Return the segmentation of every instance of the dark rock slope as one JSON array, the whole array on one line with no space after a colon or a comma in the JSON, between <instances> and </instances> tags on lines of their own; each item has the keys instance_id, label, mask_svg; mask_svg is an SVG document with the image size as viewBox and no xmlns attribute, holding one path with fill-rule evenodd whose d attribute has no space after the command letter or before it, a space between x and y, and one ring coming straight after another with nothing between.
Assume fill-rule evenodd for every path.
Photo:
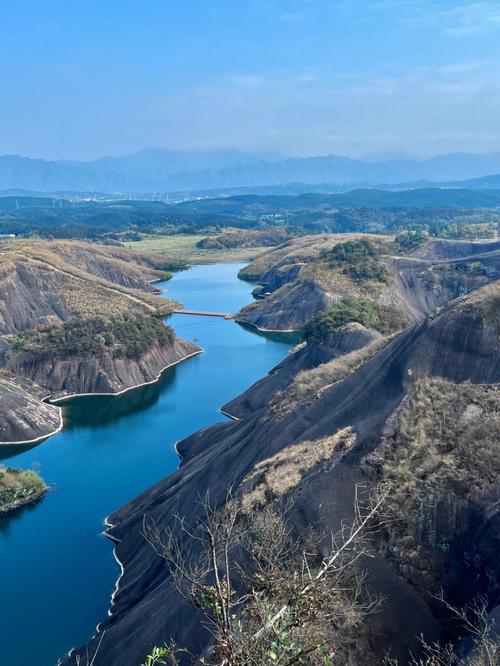
<instances>
[{"instance_id":1,"label":"dark rock slope","mask_svg":"<svg viewBox=\"0 0 500 666\"><path fill-rule=\"evenodd\" d=\"M172 638L198 652L206 643L208 636L199 632L199 619L190 605L176 594L161 563L141 534L144 515L168 525L176 513L195 519L201 511L198 499L209 490L212 501L222 504L229 486L236 487L257 463L299 442L313 442L349 426L356 436L355 443L341 456L322 463L305 475L294 491L292 515L298 526L315 525L324 530L336 531L341 520L350 518L356 483L373 483L372 468L366 464L367 456L378 450L402 404L424 378L438 377L449 382L492 384L500 380L499 331L498 313L500 286L497 282L469 297L458 300L433 317L427 318L396 336L341 381L331 383L326 376L324 388L286 410L277 410L265 405L269 391L261 400L258 385L232 407L242 415L240 420L214 426L189 437L177 446L184 460L179 470L112 515L110 535L117 542L116 553L124 569L109 617L101 626L92 648L101 643L95 666L121 666L125 654L129 664L141 664L150 647ZM370 624L370 652L355 658L357 666L380 663L389 646L401 665L408 663L409 650L417 650L419 633L430 639L443 633L442 618L427 594L415 584L416 559L412 571L393 555L398 549L397 534L389 549L376 550L366 564L370 590L384 594L385 604ZM452 574L478 582L474 591L489 595L492 607L500 603L497 558L500 535L498 503L479 499L469 513L461 512L460 538L449 543L438 512L428 525L435 547L443 546L440 567L430 568L428 580L453 594ZM274 374L278 377L296 363L308 365L307 356L317 354L320 362L329 355L310 349L288 358ZM451 513L458 504L452 492L447 499ZM472 491L466 482L460 502L467 504L467 493ZM417 421L426 415L423 407L412 418ZM78 649L65 663L76 664Z\"/></svg>"},{"instance_id":2,"label":"dark rock slope","mask_svg":"<svg viewBox=\"0 0 500 666\"><path fill-rule=\"evenodd\" d=\"M305 344L299 345L298 349L290 354L265 377L252 386L248 390L225 405L221 410L226 414L234 418L241 418L268 405L272 398L278 391L282 391L288 387L299 372L306 371L326 363L341 356L362 348L377 340L381 339L381 335L358 324L352 323L335 333L328 335L323 341L313 344Z\"/></svg>"},{"instance_id":3,"label":"dark rock slope","mask_svg":"<svg viewBox=\"0 0 500 666\"><path fill-rule=\"evenodd\" d=\"M0 375L0 402L2 406L2 413L0 417L0 444L5 443L17 442L28 443L56 432L62 425L61 413L58 407L42 402L43 398L47 397L48 391L39 387L24 379L4 373Z\"/></svg>"}]
</instances>

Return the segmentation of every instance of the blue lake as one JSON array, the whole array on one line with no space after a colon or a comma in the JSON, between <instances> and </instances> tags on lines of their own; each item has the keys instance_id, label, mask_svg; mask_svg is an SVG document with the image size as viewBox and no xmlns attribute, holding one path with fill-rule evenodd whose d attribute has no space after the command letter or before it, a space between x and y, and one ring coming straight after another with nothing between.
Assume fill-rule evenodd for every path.
<instances>
[{"instance_id":1,"label":"blue lake","mask_svg":"<svg viewBox=\"0 0 500 666\"><path fill-rule=\"evenodd\" d=\"M0 457L4 464L38 470L53 489L42 501L0 519L0 663L9 666L53 666L71 647L85 642L94 632L96 624L106 617L112 592L119 572L112 554L112 543L101 534L106 516L175 469L179 461L173 447L176 441L205 426L226 419L217 411L221 406L260 378L285 357L293 342L277 336L269 338L243 328L234 322L216 318L176 315L167 320L179 336L198 342L205 352L165 372L159 382L115 397L76 398L64 406L65 426L60 433L31 449L0 447ZM175 275L171 281L159 285L188 309L234 313L251 300L252 285L237 279L240 264L219 264L194 267Z\"/></svg>"}]
</instances>

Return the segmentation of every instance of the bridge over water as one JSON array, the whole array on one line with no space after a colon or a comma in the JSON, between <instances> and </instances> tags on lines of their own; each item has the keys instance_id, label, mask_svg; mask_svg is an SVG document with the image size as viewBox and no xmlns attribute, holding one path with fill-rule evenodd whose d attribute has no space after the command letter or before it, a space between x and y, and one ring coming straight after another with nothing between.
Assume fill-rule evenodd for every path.
<instances>
[{"instance_id":1,"label":"bridge over water","mask_svg":"<svg viewBox=\"0 0 500 666\"><path fill-rule=\"evenodd\" d=\"M234 314L203 311L185 310L175 310L172 314L190 315L199 316L203 316L216 317L223 318L227 320L232 318L233 320Z\"/></svg>"}]
</instances>

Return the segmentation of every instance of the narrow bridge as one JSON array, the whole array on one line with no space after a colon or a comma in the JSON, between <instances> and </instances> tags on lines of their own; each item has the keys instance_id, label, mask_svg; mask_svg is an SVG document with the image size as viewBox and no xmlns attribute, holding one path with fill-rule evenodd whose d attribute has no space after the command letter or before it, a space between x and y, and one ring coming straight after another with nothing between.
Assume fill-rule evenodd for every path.
<instances>
[{"instance_id":1,"label":"narrow bridge","mask_svg":"<svg viewBox=\"0 0 500 666\"><path fill-rule=\"evenodd\" d=\"M184 310L175 310L172 314L192 315L199 316L206 316L223 318L227 320L232 319L234 315L226 313L221 313L204 311Z\"/></svg>"}]
</instances>

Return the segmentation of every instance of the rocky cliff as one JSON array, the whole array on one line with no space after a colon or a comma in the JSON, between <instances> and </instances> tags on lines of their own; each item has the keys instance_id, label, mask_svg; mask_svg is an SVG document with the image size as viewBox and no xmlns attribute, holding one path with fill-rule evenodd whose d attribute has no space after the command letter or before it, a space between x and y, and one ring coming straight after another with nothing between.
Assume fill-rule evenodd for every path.
<instances>
[{"instance_id":1,"label":"rocky cliff","mask_svg":"<svg viewBox=\"0 0 500 666\"><path fill-rule=\"evenodd\" d=\"M25 443L34 441L52 434L62 427L62 421L59 407L42 402L48 394L47 390L35 385L31 382L19 377L12 376L4 372L0 376L0 403L2 407L0 422L0 444L5 443L20 442Z\"/></svg>"},{"instance_id":2,"label":"rocky cliff","mask_svg":"<svg viewBox=\"0 0 500 666\"><path fill-rule=\"evenodd\" d=\"M258 285L255 291L258 301L242 309L236 320L263 330L299 330L313 318L344 298L367 298L376 305L394 308L407 323L420 321L436 308L483 285L500 274L500 251L497 242L430 241L410 256L398 256L393 242L384 237L372 239L372 243L387 271L387 278L383 282L355 279L341 271L327 256L339 243L360 239L358 234L340 237L324 235L293 240L263 255L241 271L240 276L257 280Z\"/></svg>"},{"instance_id":3,"label":"rocky cliff","mask_svg":"<svg viewBox=\"0 0 500 666\"><path fill-rule=\"evenodd\" d=\"M18 377L21 377L47 389L51 396L51 400L75 394L88 393L115 393L156 380L163 369L201 351L197 345L176 337L172 343L165 346L156 345L138 358L115 357L107 352L99 356L85 357L57 358L52 353L42 354L12 350L7 353L4 362L4 367Z\"/></svg>"},{"instance_id":4,"label":"rocky cliff","mask_svg":"<svg viewBox=\"0 0 500 666\"><path fill-rule=\"evenodd\" d=\"M164 368L200 351L199 347L172 335L160 342L157 335L151 334L151 345L145 346L143 333L135 328L137 321L152 321L151 317L169 313L177 304L157 296L151 282L165 277L165 268L176 266L171 260L150 255L78 242L11 241L0 244L0 366L10 374L0 378L0 441L11 442L40 439L60 427L59 409L41 402L41 397L58 397L81 393L116 393L155 380ZM80 347L93 350L89 342L90 325L97 317L103 330L96 336L102 348L98 353L79 353L74 331L70 353L58 347L65 338L59 333L73 321L85 343ZM105 346L107 321L110 325L117 320L122 337L140 346L140 352L132 354L117 354L116 345ZM45 348L26 348L19 335L46 336ZM112 341L114 337L110 329L107 337Z\"/></svg>"},{"instance_id":5,"label":"rocky cliff","mask_svg":"<svg viewBox=\"0 0 500 666\"><path fill-rule=\"evenodd\" d=\"M116 553L124 569L109 617L101 626L90 650L100 643L95 665L119 666L125 653L130 663L141 663L150 648L172 637L198 654L209 641L209 635L200 628L200 617L169 583L163 564L141 535L144 515L168 527L177 512L195 521L202 509L197 499L209 491L213 503L223 504L229 484L235 489L259 462L285 456L291 446L307 442L309 446L348 427L355 439L345 454L320 461L280 498L292 500L291 517L299 530L313 524L326 532L336 531L341 521L350 518L356 484L375 484L373 465L366 464L368 457L387 450L387 438L407 423L439 423L442 430L424 432L422 439L443 436L443 418L466 423L477 413L475 394L464 391L447 417L429 417L429 400L412 401L411 396L426 390L424 382L436 378L453 388L458 381L491 386L500 380L499 332L498 310L500 286L497 282L461 299L386 341L373 341L373 352L359 357L355 351L334 359L336 350L313 349L313 341L288 359L266 379L226 408L239 413L240 420L210 427L177 444L183 460L181 468L111 516L110 536L117 542ZM384 604L370 622L367 652L352 655L357 666L380 663L389 651L402 665L408 663L410 651L418 652L420 633L430 640L447 634L447 623L421 585L416 585L419 570L427 566L426 581L442 588L451 601L468 601L476 591L488 595L491 608L499 604L497 553L500 525L498 517L498 475L492 477L485 495L474 492L474 480L465 480L459 496L452 476L440 458L441 473L449 476L446 505L433 494L433 465L416 475L414 496L424 499L416 514L425 516L425 524L411 533L419 543L430 534L433 540L427 545L440 553L438 566L419 558L410 562L402 547L408 533L388 532L388 546L374 541L372 555L365 563L368 590L384 596ZM364 342L364 331L346 332L346 349L351 349ZM277 388L290 408L278 410L270 397ZM453 581L475 581L458 600ZM477 460L472 439L466 446L470 460ZM297 392L295 365L301 368L301 392ZM65 663L75 664L82 651L77 649ZM400 501L394 509L404 516L407 506ZM382 469L397 472L397 465L386 464ZM330 340L334 347L343 344L336 336ZM284 491L268 487L268 496ZM478 394L499 390L479 387ZM410 400L410 417L402 407ZM461 529L449 530L455 523ZM407 420L397 421L405 413Z\"/></svg>"}]
</instances>

